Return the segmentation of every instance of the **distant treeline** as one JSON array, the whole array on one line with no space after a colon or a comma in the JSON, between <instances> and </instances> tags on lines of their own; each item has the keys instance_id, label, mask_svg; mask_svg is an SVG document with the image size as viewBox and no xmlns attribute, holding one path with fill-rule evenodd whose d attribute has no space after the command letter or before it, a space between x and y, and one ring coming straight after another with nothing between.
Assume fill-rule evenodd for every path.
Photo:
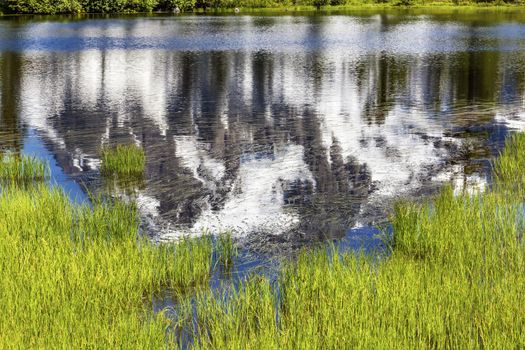
<instances>
[{"instance_id":1,"label":"distant treeline","mask_svg":"<svg viewBox=\"0 0 525 350\"><path fill-rule=\"evenodd\" d=\"M250 8L270 8L304 6L313 6L319 8L323 6L362 5L384 4L403 5L424 4L424 0L0 0L0 11L4 13L23 14L56 14L79 13L131 13L161 11L172 11L176 9L183 11L191 11L195 9L233 8L237 7ZM449 0L442 3L451 5L464 4L499 4L512 3L517 4L525 2L525 0Z\"/></svg>"}]
</instances>

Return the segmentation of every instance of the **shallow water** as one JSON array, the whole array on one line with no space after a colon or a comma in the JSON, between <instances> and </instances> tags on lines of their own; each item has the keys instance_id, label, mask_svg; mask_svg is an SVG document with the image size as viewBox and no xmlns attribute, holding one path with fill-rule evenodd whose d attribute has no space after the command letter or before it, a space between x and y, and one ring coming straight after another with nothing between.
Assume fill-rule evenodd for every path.
<instances>
[{"instance_id":1,"label":"shallow water","mask_svg":"<svg viewBox=\"0 0 525 350\"><path fill-rule=\"evenodd\" d=\"M451 180L458 191L482 189L489 184L489 159L498 152L507 133L525 126L525 12L421 13L408 11L366 12L321 16L305 15L247 16L197 16L0 18L0 146L50 159L55 181L80 201L86 200L85 190L106 191L110 186L99 175L99 152L101 145L134 142L145 147L147 159L146 182L132 191L138 201L146 228L159 240L170 240L184 234L232 230L249 245L277 251L321 240L344 238L343 247L371 249L379 244L374 225L384 222L393 201L403 196L418 197L431 193L443 183ZM112 189L122 195L125 189Z\"/></svg>"}]
</instances>

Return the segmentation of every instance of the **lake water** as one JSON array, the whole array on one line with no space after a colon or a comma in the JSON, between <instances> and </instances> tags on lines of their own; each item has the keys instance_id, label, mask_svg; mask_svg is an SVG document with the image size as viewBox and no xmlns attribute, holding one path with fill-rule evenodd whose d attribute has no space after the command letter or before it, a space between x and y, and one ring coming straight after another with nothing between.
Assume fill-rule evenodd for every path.
<instances>
[{"instance_id":1,"label":"lake water","mask_svg":"<svg viewBox=\"0 0 525 350\"><path fill-rule=\"evenodd\" d=\"M490 184L490 158L496 155L508 133L525 127L525 12L421 13L408 11L341 13L334 15L211 16L87 17L0 18L0 147L38 156L50 161L54 180L80 202L86 199L85 189L107 192L107 182L100 176L99 150L104 144L135 143L145 147L147 160L145 181L134 190L146 228L159 240L170 240L185 234L231 230L249 244L272 247L343 238L346 246L367 248L379 243L373 225L385 222L392 203L400 197L422 198L451 180L456 190L479 190ZM130 193L118 188L113 193Z\"/></svg>"}]
</instances>

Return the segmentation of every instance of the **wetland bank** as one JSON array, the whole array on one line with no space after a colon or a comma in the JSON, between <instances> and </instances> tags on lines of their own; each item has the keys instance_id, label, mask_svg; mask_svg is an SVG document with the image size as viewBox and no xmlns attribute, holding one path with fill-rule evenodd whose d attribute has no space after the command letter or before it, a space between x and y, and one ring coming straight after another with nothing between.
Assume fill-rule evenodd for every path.
<instances>
[{"instance_id":1,"label":"wetland bank","mask_svg":"<svg viewBox=\"0 0 525 350\"><path fill-rule=\"evenodd\" d=\"M523 346L521 300L523 296L523 134L515 134L525 126L525 16L518 12L452 14L399 11L330 16L168 16L91 18L0 18L0 146L4 154L0 166L0 289L0 348L179 348L415 348L514 348ZM389 227L382 236L377 227Z\"/></svg>"}]
</instances>

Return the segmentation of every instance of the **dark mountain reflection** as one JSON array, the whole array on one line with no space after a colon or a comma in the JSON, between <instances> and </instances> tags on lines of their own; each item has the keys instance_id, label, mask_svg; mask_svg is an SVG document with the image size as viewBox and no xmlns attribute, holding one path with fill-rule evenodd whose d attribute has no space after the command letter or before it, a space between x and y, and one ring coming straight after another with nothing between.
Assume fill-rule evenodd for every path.
<instances>
[{"instance_id":1,"label":"dark mountain reflection","mask_svg":"<svg viewBox=\"0 0 525 350\"><path fill-rule=\"evenodd\" d=\"M144 145L147 157L147 176L137 195L143 216L164 239L185 233L233 229L240 234L255 233L283 234L299 241L342 237L350 227L384 219L390 203L400 196L428 193L445 181L453 180L457 189L485 187L488 159L495 153L511 126L517 128L524 122L525 53L525 27L517 24L518 34L510 35L503 24L436 21L423 17L381 15L364 17L303 17L231 18L227 17L139 19L53 23L2 23L0 62L0 147L20 152L26 130L36 130L66 172L96 190L105 188L99 176L99 152L101 145L132 142ZM35 47L32 38L39 34L43 47ZM188 38L194 41L195 49L186 48ZM407 46L407 34L411 34L412 42ZM224 38L231 34L233 44Z\"/></svg>"},{"instance_id":2,"label":"dark mountain reflection","mask_svg":"<svg viewBox=\"0 0 525 350\"><path fill-rule=\"evenodd\" d=\"M22 145L22 133L17 108L18 101L20 94L20 85L22 72L21 69L21 54L10 52L6 52L0 56L0 105L1 109L0 118L0 149L9 149L19 153Z\"/></svg>"}]
</instances>

